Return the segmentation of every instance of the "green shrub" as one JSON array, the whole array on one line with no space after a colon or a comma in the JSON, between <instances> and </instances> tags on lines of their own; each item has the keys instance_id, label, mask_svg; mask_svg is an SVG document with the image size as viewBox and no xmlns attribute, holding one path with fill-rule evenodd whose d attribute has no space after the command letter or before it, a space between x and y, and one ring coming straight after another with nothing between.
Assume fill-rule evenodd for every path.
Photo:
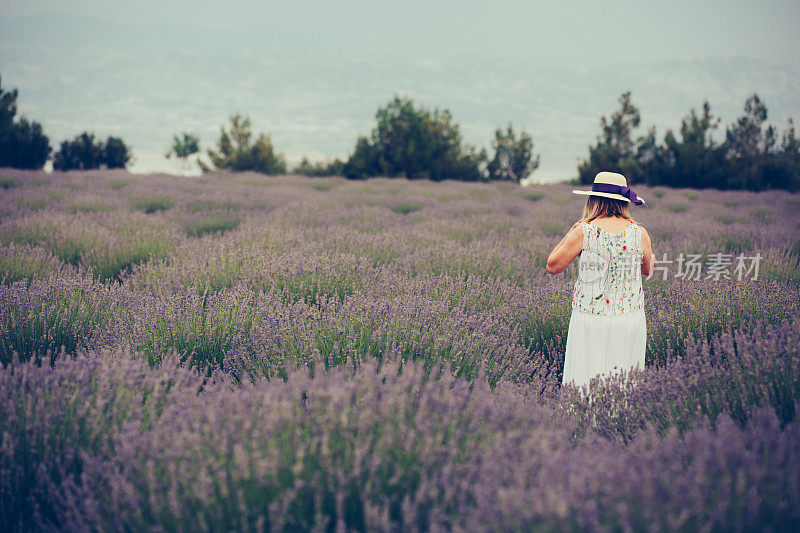
<instances>
[{"instance_id":1,"label":"green shrub","mask_svg":"<svg viewBox=\"0 0 800 533\"><path fill-rule=\"evenodd\" d=\"M187 235L191 237L199 237L207 234L222 233L235 229L239 226L240 222L239 218L235 216L226 214L212 214L204 217L196 221L187 224L186 229Z\"/></svg>"},{"instance_id":2,"label":"green shrub","mask_svg":"<svg viewBox=\"0 0 800 533\"><path fill-rule=\"evenodd\" d=\"M715 217L715 221L723 224L728 225L740 222L739 218L726 214Z\"/></svg>"},{"instance_id":3,"label":"green shrub","mask_svg":"<svg viewBox=\"0 0 800 533\"><path fill-rule=\"evenodd\" d=\"M562 224L558 222L546 221L537 225L546 235L550 237L554 237L562 234L564 231L562 228Z\"/></svg>"},{"instance_id":4,"label":"green shrub","mask_svg":"<svg viewBox=\"0 0 800 533\"><path fill-rule=\"evenodd\" d=\"M390 206L390 209L394 212L398 214L407 215L414 212L421 210L424 206L424 204L420 202L403 202Z\"/></svg>"},{"instance_id":5,"label":"green shrub","mask_svg":"<svg viewBox=\"0 0 800 533\"><path fill-rule=\"evenodd\" d=\"M517 183L526 178L539 167L541 156L533 154L533 142L531 137L526 131L522 130L518 139L510 123L504 133L499 127L496 131L493 146L496 152L493 158L488 164L487 168L490 180L512 181Z\"/></svg>"},{"instance_id":6,"label":"green shrub","mask_svg":"<svg viewBox=\"0 0 800 533\"><path fill-rule=\"evenodd\" d=\"M309 176L339 176L343 174L344 162L337 158L330 162L324 162L320 161L312 163L305 157L303 157L299 165L293 169L293 172L297 174Z\"/></svg>"},{"instance_id":7,"label":"green shrub","mask_svg":"<svg viewBox=\"0 0 800 533\"><path fill-rule=\"evenodd\" d=\"M397 97L376 112L376 123L369 138L361 136L357 141L354 152L343 166L343 176L352 179L362 179L373 176L404 177L411 179L482 181L487 178L481 168L486 159L485 151L476 152L474 148L463 145L459 127L453 120L449 110L430 110L415 107L412 99Z\"/></svg>"},{"instance_id":8,"label":"green shrub","mask_svg":"<svg viewBox=\"0 0 800 533\"><path fill-rule=\"evenodd\" d=\"M165 257L173 249L174 241L171 236L155 230L134 232L93 247L87 250L82 257L81 265L86 268L91 268L94 277L101 280L114 279L119 279L124 271L129 271L134 266L144 263L152 258Z\"/></svg>"},{"instance_id":9,"label":"green shrub","mask_svg":"<svg viewBox=\"0 0 800 533\"><path fill-rule=\"evenodd\" d=\"M44 248L25 245L12 244L5 246L0 246L0 282L8 284L24 279L44 278L50 273L59 273L64 266L60 261Z\"/></svg>"},{"instance_id":10,"label":"green shrub","mask_svg":"<svg viewBox=\"0 0 800 533\"><path fill-rule=\"evenodd\" d=\"M333 184L326 182L317 182L310 184L310 187L315 190L322 192L326 192L332 190L333 188Z\"/></svg>"},{"instance_id":11,"label":"green shrub","mask_svg":"<svg viewBox=\"0 0 800 533\"><path fill-rule=\"evenodd\" d=\"M70 212L74 214L77 213L93 213L102 212L110 210L110 206L102 202L90 200L80 200L73 203L70 207Z\"/></svg>"},{"instance_id":12,"label":"green shrub","mask_svg":"<svg viewBox=\"0 0 800 533\"><path fill-rule=\"evenodd\" d=\"M15 187L19 185L18 180L12 177L7 176L3 177L0 177L0 189L9 189Z\"/></svg>"},{"instance_id":13,"label":"green shrub","mask_svg":"<svg viewBox=\"0 0 800 533\"><path fill-rule=\"evenodd\" d=\"M72 140L62 142L59 150L55 154L53 160L53 166L55 170L83 170L103 168L125 168L132 156L131 150L120 138L109 136L105 142L95 139L95 134L85 131Z\"/></svg>"},{"instance_id":14,"label":"green shrub","mask_svg":"<svg viewBox=\"0 0 800 533\"><path fill-rule=\"evenodd\" d=\"M33 210L37 210L42 209L46 207L47 203L44 198L38 197L28 197L26 196L19 201L19 203L23 208Z\"/></svg>"},{"instance_id":15,"label":"green shrub","mask_svg":"<svg viewBox=\"0 0 800 533\"><path fill-rule=\"evenodd\" d=\"M750 213L760 224L767 224L771 223L773 211L764 207L751 210Z\"/></svg>"},{"instance_id":16,"label":"green shrub","mask_svg":"<svg viewBox=\"0 0 800 533\"><path fill-rule=\"evenodd\" d=\"M167 210L173 207L176 202L172 198L154 195L145 195L132 199L131 204L134 209L142 211L148 214L151 214L155 212Z\"/></svg>"},{"instance_id":17,"label":"green shrub","mask_svg":"<svg viewBox=\"0 0 800 533\"><path fill-rule=\"evenodd\" d=\"M531 190L533 191L527 191L523 192L521 196L525 199L531 201L538 201L544 197L544 193L541 191Z\"/></svg>"},{"instance_id":18,"label":"green shrub","mask_svg":"<svg viewBox=\"0 0 800 533\"><path fill-rule=\"evenodd\" d=\"M724 234L713 237L713 240L716 246L728 252L741 252L755 249L755 243L751 238L745 235L735 233L733 234Z\"/></svg>"},{"instance_id":19,"label":"green shrub","mask_svg":"<svg viewBox=\"0 0 800 533\"><path fill-rule=\"evenodd\" d=\"M682 213L687 211L691 208L688 205L684 204L672 204L668 206L667 207L668 210L674 213Z\"/></svg>"},{"instance_id":20,"label":"green shrub","mask_svg":"<svg viewBox=\"0 0 800 533\"><path fill-rule=\"evenodd\" d=\"M252 135L249 117L242 117L239 113L230 117L231 124L229 132L222 126L220 137L217 143L218 151L207 150L208 155L213 165L218 169L237 171L245 171L249 170L266 174L286 174L286 163L284 154L275 153L270 136L261 134L257 137L255 141L251 142ZM211 171L210 167L198 159L198 163L204 172Z\"/></svg>"},{"instance_id":21,"label":"green shrub","mask_svg":"<svg viewBox=\"0 0 800 533\"><path fill-rule=\"evenodd\" d=\"M21 361L33 359L38 363L48 362L52 364L63 349L66 354L74 354L80 345L90 345L93 339L105 329L112 313L112 293L98 285L88 276L53 276L46 279L36 280L25 286L18 285L0 286L0 299L4 302L0 315L0 327L5 332L0 338L0 362L4 367L11 361L14 353L18 354Z\"/></svg>"},{"instance_id":22,"label":"green shrub","mask_svg":"<svg viewBox=\"0 0 800 533\"><path fill-rule=\"evenodd\" d=\"M42 245L64 262L78 266L85 251L95 245L98 239L97 233L78 226L72 220L61 217L49 217L42 213L37 213L2 226L0 230L0 243L5 244L13 243L33 246Z\"/></svg>"},{"instance_id":23,"label":"green shrub","mask_svg":"<svg viewBox=\"0 0 800 533\"><path fill-rule=\"evenodd\" d=\"M120 179L109 182L109 187L113 190L119 190L135 182L131 179Z\"/></svg>"},{"instance_id":24,"label":"green shrub","mask_svg":"<svg viewBox=\"0 0 800 533\"><path fill-rule=\"evenodd\" d=\"M17 107L18 89L4 90L0 86L0 167L6 167L30 169L41 169L45 164L52 150L48 138L44 133L40 123L28 120L25 116L17 116Z\"/></svg>"}]
</instances>

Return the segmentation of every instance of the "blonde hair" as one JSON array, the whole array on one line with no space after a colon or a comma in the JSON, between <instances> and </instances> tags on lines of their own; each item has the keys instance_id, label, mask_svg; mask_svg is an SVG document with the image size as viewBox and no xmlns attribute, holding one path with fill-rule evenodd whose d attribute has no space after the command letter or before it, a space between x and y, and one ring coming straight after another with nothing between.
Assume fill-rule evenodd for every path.
<instances>
[{"instance_id":1,"label":"blonde hair","mask_svg":"<svg viewBox=\"0 0 800 533\"><path fill-rule=\"evenodd\" d=\"M582 220L589 222L597 218L618 217L633 221L629 209L629 203L624 201L610 198L592 195L588 197L582 213Z\"/></svg>"}]
</instances>

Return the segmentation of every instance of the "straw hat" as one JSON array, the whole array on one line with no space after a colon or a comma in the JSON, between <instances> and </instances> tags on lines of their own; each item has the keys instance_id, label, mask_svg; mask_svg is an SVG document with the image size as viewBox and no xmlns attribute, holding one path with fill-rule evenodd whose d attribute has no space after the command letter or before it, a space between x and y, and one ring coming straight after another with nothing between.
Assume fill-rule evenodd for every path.
<instances>
[{"instance_id":1,"label":"straw hat","mask_svg":"<svg viewBox=\"0 0 800 533\"><path fill-rule=\"evenodd\" d=\"M631 202L637 205L646 205L643 199L637 196L631 189L627 187L627 180L622 174L602 171L595 175L592 190L588 191L572 190L573 193L581 195L589 195L610 198L627 202Z\"/></svg>"}]
</instances>

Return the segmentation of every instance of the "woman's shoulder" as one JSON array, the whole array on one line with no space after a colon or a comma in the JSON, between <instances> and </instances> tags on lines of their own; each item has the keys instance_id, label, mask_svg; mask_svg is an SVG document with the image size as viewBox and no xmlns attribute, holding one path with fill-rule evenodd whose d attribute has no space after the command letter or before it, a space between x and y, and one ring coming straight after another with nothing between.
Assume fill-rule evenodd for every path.
<instances>
[{"instance_id":1,"label":"woman's shoulder","mask_svg":"<svg viewBox=\"0 0 800 533\"><path fill-rule=\"evenodd\" d=\"M646 233L646 231L645 227L633 219L631 218L632 219L628 219L629 225L631 227L637 228L638 229L645 233Z\"/></svg>"}]
</instances>

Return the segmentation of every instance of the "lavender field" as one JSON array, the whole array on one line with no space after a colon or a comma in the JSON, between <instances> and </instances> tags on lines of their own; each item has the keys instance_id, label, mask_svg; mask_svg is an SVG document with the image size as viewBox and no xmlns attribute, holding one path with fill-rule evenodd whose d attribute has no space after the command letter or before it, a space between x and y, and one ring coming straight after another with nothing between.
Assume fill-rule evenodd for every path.
<instances>
[{"instance_id":1,"label":"lavender field","mask_svg":"<svg viewBox=\"0 0 800 533\"><path fill-rule=\"evenodd\" d=\"M377 179L358 183L338 178L269 177L256 174L211 174L196 178L104 171L52 173L0 170L0 531L52 530L157 531L235 530L326 531L798 530L800 518L800 194L638 189L652 207L633 214L649 230L660 269L646 283L647 369L578 388L560 386L575 266L555 277L544 272L547 254L579 216L583 201L565 184L533 186Z\"/></svg>"}]
</instances>

